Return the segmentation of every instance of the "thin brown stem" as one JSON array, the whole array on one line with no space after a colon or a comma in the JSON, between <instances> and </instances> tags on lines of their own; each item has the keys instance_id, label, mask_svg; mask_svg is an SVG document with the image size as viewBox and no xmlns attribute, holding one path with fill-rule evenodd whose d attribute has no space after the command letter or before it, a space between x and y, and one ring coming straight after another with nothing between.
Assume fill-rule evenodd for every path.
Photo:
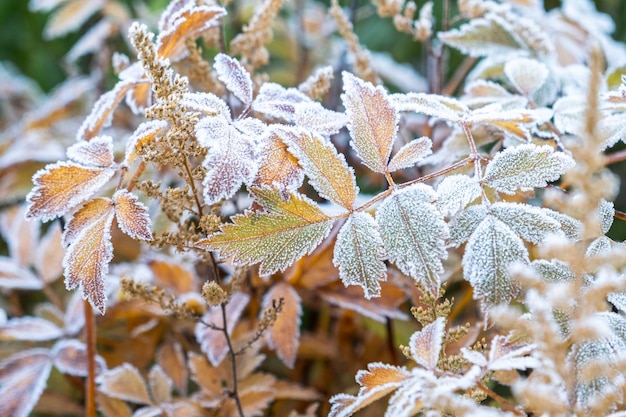
<instances>
[{"instance_id":1,"label":"thin brown stem","mask_svg":"<svg viewBox=\"0 0 626 417\"><path fill-rule=\"evenodd\" d=\"M441 92L442 95L447 96L452 96L459 86L465 79L470 70L471 70L477 61L477 59L470 57L466 57L459 67L457 68L452 77L444 87Z\"/></svg>"},{"instance_id":2,"label":"thin brown stem","mask_svg":"<svg viewBox=\"0 0 626 417\"><path fill-rule=\"evenodd\" d=\"M503 397L496 393L481 382L477 384L477 388L478 388L490 397L495 400L500 404L502 408L518 416L526 417L528 415L518 409L509 402Z\"/></svg>"},{"instance_id":3,"label":"thin brown stem","mask_svg":"<svg viewBox=\"0 0 626 417\"><path fill-rule=\"evenodd\" d=\"M96 326L94 313L92 307L88 301L84 301L85 327L85 342L87 346L87 351L88 371L85 390L86 394L86 408L85 417L97 417L96 406L96 385L95 383L96 363L95 359L96 355Z\"/></svg>"},{"instance_id":4,"label":"thin brown stem","mask_svg":"<svg viewBox=\"0 0 626 417\"><path fill-rule=\"evenodd\" d=\"M133 176L129 182L127 187L126 187L129 192L133 190L136 185L139 178L141 176L145 169L147 165L145 161L142 161L135 172Z\"/></svg>"},{"instance_id":5,"label":"thin brown stem","mask_svg":"<svg viewBox=\"0 0 626 417\"><path fill-rule=\"evenodd\" d=\"M238 391L237 371L236 366L236 356L229 333L227 327L227 320L226 303L222 303L221 306L223 325L222 331L225 337L228 347L229 354L229 358L231 362L232 380L232 389L230 393L231 397L235 403L240 417L245 417L239 396Z\"/></svg>"},{"instance_id":6,"label":"thin brown stem","mask_svg":"<svg viewBox=\"0 0 626 417\"><path fill-rule=\"evenodd\" d=\"M398 358L397 351L396 347L394 343L394 334L393 323L391 319L387 317L385 322L386 328L386 332L387 344L391 357L391 364L398 365Z\"/></svg>"},{"instance_id":7,"label":"thin brown stem","mask_svg":"<svg viewBox=\"0 0 626 417\"><path fill-rule=\"evenodd\" d=\"M190 168L189 163L186 157L183 158L183 163L185 171L188 177L188 182L192 192L197 207L198 213L197 211L198 216L202 216L202 205L199 199L198 194L193 175Z\"/></svg>"}]
</instances>

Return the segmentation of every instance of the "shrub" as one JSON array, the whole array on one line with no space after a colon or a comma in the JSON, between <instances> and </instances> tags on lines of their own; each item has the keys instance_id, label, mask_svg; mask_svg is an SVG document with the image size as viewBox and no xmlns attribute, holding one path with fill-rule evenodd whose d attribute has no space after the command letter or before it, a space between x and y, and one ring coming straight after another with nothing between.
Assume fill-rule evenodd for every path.
<instances>
[{"instance_id":1,"label":"shrub","mask_svg":"<svg viewBox=\"0 0 626 417\"><path fill-rule=\"evenodd\" d=\"M378 0L361 8L344 9L334 0L328 7L316 2L224 2L173 0L157 18L146 8L104 1L30 2L34 10L56 9L45 32L48 37L62 36L89 21L91 27L64 58L75 74L91 62L90 76L72 75L49 96L42 97L27 80L3 66L3 132L0 160L3 213L0 227L7 255L0 257L0 284L4 289L0 339L8 340L0 364L0 415L27 416L30 412L96 416L96 408L105 416L333 416L368 415L624 415L626 384L626 286L622 273L626 259L622 245L605 236L619 212L614 207L618 181L606 166L625 158L614 146L624 138L626 121L626 47L610 38L612 21L586 0L568 1L547 12L541 2L464 0L433 10L434 4ZM382 53L370 53L354 31L361 11L377 11L361 34L396 27L398 42L413 42L423 52L426 76ZM130 42L128 54L112 51L121 38Z\"/></svg>"}]
</instances>

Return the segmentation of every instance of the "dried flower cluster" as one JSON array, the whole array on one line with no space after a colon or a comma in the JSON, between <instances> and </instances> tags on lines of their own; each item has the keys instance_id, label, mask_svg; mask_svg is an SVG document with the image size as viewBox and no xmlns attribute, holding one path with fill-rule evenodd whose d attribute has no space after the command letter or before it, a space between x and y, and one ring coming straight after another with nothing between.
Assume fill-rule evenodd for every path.
<instances>
[{"instance_id":1,"label":"dried flower cluster","mask_svg":"<svg viewBox=\"0 0 626 417\"><path fill-rule=\"evenodd\" d=\"M626 250L607 236L615 217L625 217L613 207L619 183L607 166L626 158L614 145L626 139L626 47L611 38L612 21L588 0L569 0L547 12L539 1L458 0L458 4L388 0L376 0L348 10L335 0L327 7L318 2L173 0L158 16L115 0L30 1L31 10L54 11L44 36L57 37L97 20L65 57L69 64L85 58L112 63L101 70L117 79L102 95L92 94L99 75L73 76L44 99L23 78L0 66L0 80L11 85L1 91L0 182L0 341L0 415L23 417L53 410L59 415L166 416L362 416L623 416L626 408ZM424 50L425 76L383 54L370 52L359 38L361 19L374 20L407 35ZM128 51L110 51L108 41L118 37L128 40ZM451 50L466 57L458 65L451 60Z\"/></svg>"}]
</instances>

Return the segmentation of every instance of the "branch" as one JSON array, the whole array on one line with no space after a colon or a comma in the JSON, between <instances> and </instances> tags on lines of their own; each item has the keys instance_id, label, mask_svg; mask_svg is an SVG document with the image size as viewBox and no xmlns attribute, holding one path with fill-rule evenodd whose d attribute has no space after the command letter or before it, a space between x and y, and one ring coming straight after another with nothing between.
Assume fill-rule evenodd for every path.
<instances>
[{"instance_id":1,"label":"branch","mask_svg":"<svg viewBox=\"0 0 626 417\"><path fill-rule=\"evenodd\" d=\"M220 304L221 308L223 324L222 331L225 337L228 346L229 352L229 358L231 362L231 369L233 377L232 386L233 386L232 390L229 394L234 401L237 407L238 411L240 417L245 417L243 411L240 399L238 393L237 371L236 366L236 358L235 353L230 337L227 327L227 322L226 303Z\"/></svg>"},{"instance_id":2,"label":"branch","mask_svg":"<svg viewBox=\"0 0 626 417\"><path fill-rule=\"evenodd\" d=\"M96 363L95 359L96 353L96 338L95 319L92 307L87 300L84 301L85 327L85 342L87 347L88 372L85 389L86 393L86 417L97 417L95 398L96 398L96 386L95 381Z\"/></svg>"}]
</instances>

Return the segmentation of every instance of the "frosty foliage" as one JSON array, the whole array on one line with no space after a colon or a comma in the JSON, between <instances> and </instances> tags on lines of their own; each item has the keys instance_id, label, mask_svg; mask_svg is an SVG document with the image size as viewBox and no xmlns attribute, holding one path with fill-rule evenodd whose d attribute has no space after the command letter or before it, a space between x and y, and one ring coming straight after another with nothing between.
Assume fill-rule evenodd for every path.
<instances>
[{"instance_id":1,"label":"frosty foliage","mask_svg":"<svg viewBox=\"0 0 626 417\"><path fill-rule=\"evenodd\" d=\"M232 58L225 54L220 53L215 58L214 67L218 75L218 78L225 84L229 91L242 102L245 106L249 106L252 102L253 92L253 87L250 75L236 59Z\"/></svg>"},{"instance_id":2,"label":"frosty foliage","mask_svg":"<svg viewBox=\"0 0 626 417\"><path fill-rule=\"evenodd\" d=\"M417 184L408 188L395 192L383 202L377 210L376 220L380 227L380 232L389 260L397 265L400 270L422 284L435 295L440 287L439 276L443 271L441 260L447 257L445 242L448 236L448 228L441 215L432 204L436 197L435 191L431 188L422 184Z\"/></svg>"},{"instance_id":3,"label":"frosty foliage","mask_svg":"<svg viewBox=\"0 0 626 417\"><path fill-rule=\"evenodd\" d=\"M208 2L171 0L160 16L155 33L130 18L157 20L150 10L113 0L32 0L30 9L53 12L45 33L54 37L77 29L89 19L94 25L67 55L73 72L98 68L97 75L71 78L49 97L1 65L0 204L0 341L0 415L24 417L56 403L64 416L88 412L75 399L89 398L97 374L97 408L106 416L312 416L329 408L316 402L330 397L330 416L347 417L359 412L384 416L622 415L626 404L626 295L624 246L605 235L622 215L614 177L605 167L626 158L612 147L626 137L626 48L610 37L615 25L588 0L567 0L547 11L540 0L460 0L443 8L398 0L374 0L377 13L407 35L400 43L419 42L424 62L396 63L389 53L368 53L370 14L365 27L361 10L347 17L337 1L304 0L284 7L281 0ZM97 320L99 356L93 353L91 310L108 315ZM113 88L98 97L89 94L99 83L118 78ZM109 73L110 46L129 44L134 50L113 54L113 71ZM420 327L409 337L404 323L410 311ZM69 376L89 379L85 389L72 378L58 378L52 367ZM450 48L467 55L452 69ZM55 281L63 275L66 290L80 289L67 298ZM341 377L356 371L356 389ZM27 220L59 220L43 227Z\"/></svg>"},{"instance_id":4,"label":"frosty foliage","mask_svg":"<svg viewBox=\"0 0 626 417\"><path fill-rule=\"evenodd\" d=\"M438 197L436 203L437 209L444 215L454 215L460 210L464 209L467 205L481 196L481 188L478 182L469 176L456 174L445 177L439 184L437 188Z\"/></svg>"},{"instance_id":5,"label":"frosty foliage","mask_svg":"<svg viewBox=\"0 0 626 417\"><path fill-rule=\"evenodd\" d=\"M365 298L370 298L380 296L380 281L386 281L386 266L382 260L384 256L383 240L378 230L378 226L372 216L366 213L357 212L350 215L341 228L336 241L333 259L333 264L339 268L339 275L345 285L358 285L362 287Z\"/></svg>"},{"instance_id":6,"label":"frosty foliage","mask_svg":"<svg viewBox=\"0 0 626 417\"><path fill-rule=\"evenodd\" d=\"M545 187L547 182L556 180L563 173L574 165L573 158L562 152L554 152L550 146L538 146L530 144L525 144L513 148L509 148L497 154L486 168L483 180L485 184L503 193L512 194L517 190L529 191L537 187Z\"/></svg>"},{"instance_id":7,"label":"frosty foliage","mask_svg":"<svg viewBox=\"0 0 626 417\"><path fill-rule=\"evenodd\" d=\"M510 227L493 215L488 214L478 225L472 234L467 244L463 258L463 268L464 278L469 281L474 289L474 297L481 300L481 305L486 308L509 302L519 291L519 285L512 280L508 268L515 263L529 264L528 253L522 241Z\"/></svg>"}]
</instances>

